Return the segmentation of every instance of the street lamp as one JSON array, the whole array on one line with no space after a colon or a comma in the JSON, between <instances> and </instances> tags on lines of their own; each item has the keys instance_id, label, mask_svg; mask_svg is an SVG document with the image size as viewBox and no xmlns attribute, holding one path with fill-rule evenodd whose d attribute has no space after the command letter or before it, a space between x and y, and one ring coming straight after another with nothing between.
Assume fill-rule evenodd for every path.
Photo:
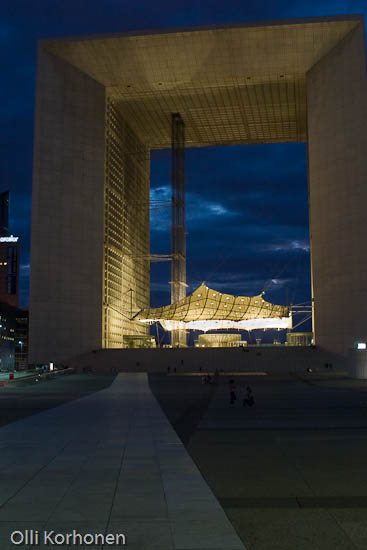
<instances>
[{"instance_id":1,"label":"street lamp","mask_svg":"<svg viewBox=\"0 0 367 550\"><path fill-rule=\"evenodd\" d=\"M20 351L20 356L18 360L19 364L18 362L18 368L19 368L21 364L22 366L22 355L23 345L23 341L19 340L17 344L21 346Z\"/></svg>"}]
</instances>

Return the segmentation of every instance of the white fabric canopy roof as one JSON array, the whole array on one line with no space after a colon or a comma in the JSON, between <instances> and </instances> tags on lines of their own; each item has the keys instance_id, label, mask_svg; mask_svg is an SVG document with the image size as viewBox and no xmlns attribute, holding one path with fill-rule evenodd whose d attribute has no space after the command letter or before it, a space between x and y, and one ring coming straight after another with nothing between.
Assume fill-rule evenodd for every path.
<instances>
[{"instance_id":1,"label":"white fabric canopy roof","mask_svg":"<svg viewBox=\"0 0 367 550\"><path fill-rule=\"evenodd\" d=\"M292 319L289 309L284 306L272 304L264 300L262 295L252 297L223 294L217 291L213 290L202 284L190 295L176 303L159 308L148 308L141 311L133 318L145 323L160 322L165 330L171 331L179 329L200 330L204 331L220 329L228 329L232 328L246 330L273 328L283 329L292 327Z\"/></svg>"}]
</instances>

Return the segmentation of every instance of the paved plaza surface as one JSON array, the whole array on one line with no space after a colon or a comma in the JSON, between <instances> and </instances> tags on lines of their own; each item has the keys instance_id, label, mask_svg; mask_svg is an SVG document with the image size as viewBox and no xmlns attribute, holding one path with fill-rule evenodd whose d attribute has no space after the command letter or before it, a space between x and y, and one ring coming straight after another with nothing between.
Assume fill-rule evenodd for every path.
<instances>
[{"instance_id":1,"label":"paved plaza surface","mask_svg":"<svg viewBox=\"0 0 367 550\"><path fill-rule=\"evenodd\" d=\"M93 534L114 533L126 535L126 547L135 550L157 549L162 550L241 550L245 548L217 500L206 483L151 392L146 374L119 374L110 386L87 396L7 424L0 429L0 549L16 548L9 542L9 535L14 531L39 531L42 543L43 531L65 534L73 532ZM93 548L118 548L113 545L93 544ZM26 544L23 548L36 548L31 544Z\"/></svg>"},{"instance_id":2,"label":"paved plaza surface","mask_svg":"<svg viewBox=\"0 0 367 550\"><path fill-rule=\"evenodd\" d=\"M115 377L114 375L94 375L90 374L86 376L74 374L73 375L61 376L51 380L43 378L38 381L33 380L27 381L26 379L0 388L0 426L24 418L28 416L85 396L110 386ZM34 371L30 371L31 377Z\"/></svg>"},{"instance_id":3,"label":"paved plaza surface","mask_svg":"<svg viewBox=\"0 0 367 550\"><path fill-rule=\"evenodd\" d=\"M210 404L190 440L189 451L207 481L249 550L366 550L367 544L367 383L337 376L315 377L305 375L304 380L293 377L261 377L242 380L238 376L239 396L243 396L246 384L251 383L256 402L253 408L243 407L240 398L232 408L229 404L228 389L223 381L216 389Z\"/></svg>"},{"instance_id":4,"label":"paved plaza surface","mask_svg":"<svg viewBox=\"0 0 367 550\"><path fill-rule=\"evenodd\" d=\"M47 527L104 530L110 525L114 532L121 525L127 537L127 548L231 549L227 542L233 534L223 515L224 510L247 550L343 550L367 548L367 381L350 380L344 373L306 374L299 376L235 376L238 398L234 406L229 405L228 376L221 376L217 385L202 385L200 376L149 374L149 386L193 460L193 464L144 383L144 390L114 391L113 376L77 375L15 388L0 388L0 411L4 423L23 415L34 414L27 419L0 428L1 466L0 548L6 548L6 533L13 528L43 529ZM254 408L242 407L242 398L249 383L256 399ZM74 401L38 414L34 413L70 399ZM152 448L157 449L157 440L163 454L152 455ZM196 470L195 464L214 495L215 499ZM195 497L203 489L207 497ZM193 498L195 506L186 501Z\"/></svg>"}]
</instances>

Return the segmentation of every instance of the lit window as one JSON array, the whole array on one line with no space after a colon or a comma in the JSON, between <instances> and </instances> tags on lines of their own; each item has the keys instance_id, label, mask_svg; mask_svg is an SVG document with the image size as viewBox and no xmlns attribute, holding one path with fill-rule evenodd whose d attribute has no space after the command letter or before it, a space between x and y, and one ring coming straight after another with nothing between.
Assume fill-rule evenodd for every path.
<instances>
[{"instance_id":1,"label":"lit window","mask_svg":"<svg viewBox=\"0 0 367 550\"><path fill-rule=\"evenodd\" d=\"M366 343L357 343L357 349L366 349L367 346Z\"/></svg>"}]
</instances>

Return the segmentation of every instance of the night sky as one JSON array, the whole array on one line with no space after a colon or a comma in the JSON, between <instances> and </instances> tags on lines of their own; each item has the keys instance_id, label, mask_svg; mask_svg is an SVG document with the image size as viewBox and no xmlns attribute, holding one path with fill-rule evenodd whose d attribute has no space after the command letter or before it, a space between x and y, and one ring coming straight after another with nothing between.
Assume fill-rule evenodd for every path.
<instances>
[{"instance_id":1,"label":"night sky","mask_svg":"<svg viewBox=\"0 0 367 550\"><path fill-rule=\"evenodd\" d=\"M190 292L202 282L220 291L236 294L255 295L266 289L266 300L280 303L298 303L310 300L310 272L307 193L307 149L304 143L193 149L187 150L187 277ZM21 306L28 305L30 223L31 214L32 159L37 40L45 38L84 34L92 34L182 26L215 24L257 20L367 13L367 1L334 1L219 0L124 1L120 0L2 0L0 7L1 74L0 101L1 118L0 191L11 189L10 230L22 237L21 286ZM152 198L170 199L170 159L168 151L152 152ZM152 211L151 222L151 248L153 253L170 253L170 210ZM152 306L163 305L169 302L170 263L166 262L151 265Z\"/></svg>"}]
</instances>

